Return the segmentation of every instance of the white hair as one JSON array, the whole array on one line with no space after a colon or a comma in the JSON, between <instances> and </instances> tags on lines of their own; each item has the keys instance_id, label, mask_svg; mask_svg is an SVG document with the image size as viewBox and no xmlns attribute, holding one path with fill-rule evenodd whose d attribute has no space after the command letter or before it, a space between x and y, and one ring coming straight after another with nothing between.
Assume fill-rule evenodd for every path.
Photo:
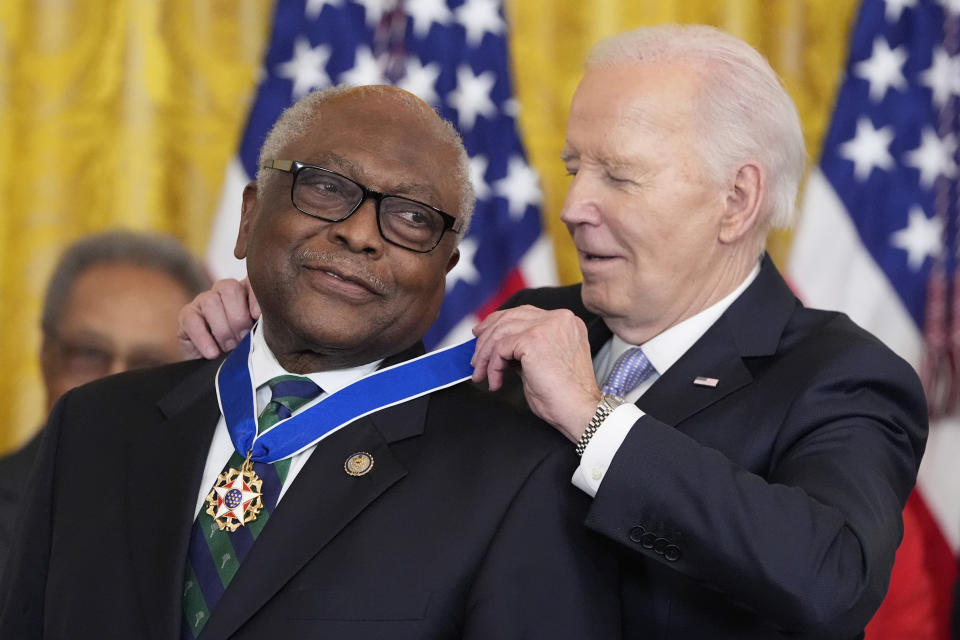
<instances>
[{"instance_id":1,"label":"white hair","mask_svg":"<svg viewBox=\"0 0 960 640\"><path fill-rule=\"evenodd\" d=\"M394 100L399 106L428 116L440 141L452 145L457 155L457 164L449 168L458 184L460 193L459 211L450 213L462 220L461 230L458 235L458 242L465 236L469 228L475 205L475 195L470 178L469 158L459 134L451 123L443 118L428 104L409 92L387 85L369 85L357 87L337 85L309 93L282 112L267 135L260 150L258 162L257 182L262 185L273 172L263 169L264 160L280 159L277 154L313 124L320 106L336 97L349 92L364 92Z\"/></svg>"},{"instance_id":2,"label":"white hair","mask_svg":"<svg viewBox=\"0 0 960 640\"><path fill-rule=\"evenodd\" d=\"M800 121L795 105L765 58L748 44L716 28L704 25L662 25L635 29L600 41L587 56L586 69L636 63L675 61L688 63L701 74L697 108L701 138L701 156L708 170L717 180L724 180L741 163L751 160L758 162L766 172L767 187L760 211L763 218L763 229L789 227L793 220L798 189L805 168L806 154Z\"/></svg>"}]
</instances>

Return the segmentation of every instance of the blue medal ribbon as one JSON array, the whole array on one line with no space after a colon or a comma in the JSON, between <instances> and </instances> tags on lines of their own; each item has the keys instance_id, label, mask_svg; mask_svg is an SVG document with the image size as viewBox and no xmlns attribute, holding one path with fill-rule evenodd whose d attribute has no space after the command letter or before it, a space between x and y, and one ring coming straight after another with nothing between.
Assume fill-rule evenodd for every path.
<instances>
[{"instance_id":1,"label":"blue medal ribbon","mask_svg":"<svg viewBox=\"0 0 960 640\"><path fill-rule=\"evenodd\" d=\"M475 339L376 371L328 396L309 408L281 422L258 436L255 397L249 366L251 340L249 333L219 368L216 381L219 404L235 449L244 458L250 451L252 461L271 463L291 456L311 446L328 434L364 416L382 409L461 382L471 377L473 370L470 361L475 349Z\"/></svg>"}]
</instances>

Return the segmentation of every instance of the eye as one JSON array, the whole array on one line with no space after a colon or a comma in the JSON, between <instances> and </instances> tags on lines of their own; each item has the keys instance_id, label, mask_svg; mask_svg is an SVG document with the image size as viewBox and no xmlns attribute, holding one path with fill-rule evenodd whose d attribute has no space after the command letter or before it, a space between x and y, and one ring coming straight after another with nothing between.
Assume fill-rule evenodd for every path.
<instances>
[{"instance_id":1,"label":"eye","mask_svg":"<svg viewBox=\"0 0 960 640\"><path fill-rule=\"evenodd\" d=\"M76 373L95 373L107 370L113 358L112 354L98 347L80 344L72 344L66 343L61 346L66 368Z\"/></svg>"},{"instance_id":2,"label":"eye","mask_svg":"<svg viewBox=\"0 0 960 640\"><path fill-rule=\"evenodd\" d=\"M341 190L339 182L332 179L324 175L310 172L301 176L300 182L303 186L307 186L313 189L327 192L333 194L337 193Z\"/></svg>"},{"instance_id":3,"label":"eye","mask_svg":"<svg viewBox=\"0 0 960 640\"><path fill-rule=\"evenodd\" d=\"M630 179L619 175L617 175L608 171L609 172L605 172L605 177L611 182L618 184L626 184L632 182Z\"/></svg>"},{"instance_id":4,"label":"eye","mask_svg":"<svg viewBox=\"0 0 960 640\"><path fill-rule=\"evenodd\" d=\"M408 208L393 213L393 216L400 221L411 226L419 227L426 226L430 223L431 217L425 211L417 209L412 209Z\"/></svg>"}]
</instances>

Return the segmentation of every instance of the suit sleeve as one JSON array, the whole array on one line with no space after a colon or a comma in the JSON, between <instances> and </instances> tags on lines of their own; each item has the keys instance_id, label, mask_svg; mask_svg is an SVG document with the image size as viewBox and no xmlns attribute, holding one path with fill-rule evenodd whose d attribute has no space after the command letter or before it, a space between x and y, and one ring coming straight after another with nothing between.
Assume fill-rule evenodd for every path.
<instances>
[{"instance_id":1,"label":"suit sleeve","mask_svg":"<svg viewBox=\"0 0 960 640\"><path fill-rule=\"evenodd\" d=\"M548 640L567 638L607 640L620 637L620 612L617 565L604 540L582 526L589 498L569 485L569 469L576 463L565 446L542 461L527 479L502 521L470 590L466 620L462 636L466 640Z\"/></svg>"},{"instance_id":2,"label":"suit sleeve","mask_svg":"<svg viewBox=\"0 0 960 640\"><path fill-rule=\"evenodd\" d=\"M795 384L798 391L776 426L778 437L765 469L750 471L732 461L724 450L709 447L648 414L637 421L618 451L590 509L587 525L638 555L712 590L789 632L817 633L819 637L851 637L861 631L883 598L902 531L901 510L914 483L927 432L923 393L912 369L877 344L860 344L821 367L814 379ZM709 429L725 429L722 413Z\"/></svg>"},{"instance_id":3,"label":"suit sleeve","mask_svg":"<svg viewBox=\"0 0 960 640\"><path fill-rule=\"evenodd\" d=\"M51 541L54 470L59 436L68 393L56 403L44 431L36 460L27 487L0 589L0 638L17 638L21 640L39 639L43 637L44 603Z\"/></svg>"}]
</instances>

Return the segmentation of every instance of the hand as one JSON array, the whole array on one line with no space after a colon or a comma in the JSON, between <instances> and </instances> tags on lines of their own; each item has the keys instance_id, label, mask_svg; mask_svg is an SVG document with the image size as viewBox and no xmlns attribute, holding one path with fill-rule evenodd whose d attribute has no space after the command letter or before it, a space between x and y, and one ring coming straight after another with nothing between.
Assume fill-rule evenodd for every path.
<instances>
[{"instance_id":1,"label":"hand","mask_svg":"<svg viewBox=\"0 0 960 640\"><path fill-rule=\"evenodd\" d=\"M473 381L478 382L486 378L490 389L497 390L502 386L504 370L509 366L518 364L527 403L535 414L556 428L573 442L577 442L595 411L602 394L596 384L585 324L568 310L543 310L529 305L492 313L473 329L478 341L472 363L474 367Z\"/></svg>"},{"instance_id":2,"label":"hand","mask_svg":"<svg viewBox=\"0 0 960 640\"><path fill-rule=\"evenodd\" d=\"M211 289L200 294L181 309L178 319L178 337L181 355L186 359L203 357L209 359L217 358L221 353L232 350L247 333L261 314L260 306L247 280L222 279L216 282Z\"/></svg>"}]
</instances>

